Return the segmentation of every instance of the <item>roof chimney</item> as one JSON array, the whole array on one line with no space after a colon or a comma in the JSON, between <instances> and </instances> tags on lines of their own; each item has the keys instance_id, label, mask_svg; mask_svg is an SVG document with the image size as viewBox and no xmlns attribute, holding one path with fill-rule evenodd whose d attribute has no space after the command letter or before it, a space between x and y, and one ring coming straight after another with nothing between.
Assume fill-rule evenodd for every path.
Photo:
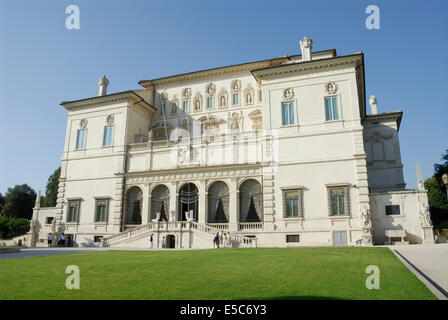
<instances>
[{"instance_id":1,"label":"roof chimney","mask_svg":"<svg viewBox=\"0 0 448 320\"><path fill-rule=\"evenodd\" d=\"M377 108L377 100L375 96L373 95L371 95L369 99L369 104L371 108L371 114L376 114L378 113Z\"/></svg>"},{"instance_id":2,"label":"roof chimney","mask_svg":"<svg viewBox=\"0 0 448 320\"><path fill-rule=\"evenodd\" d=\"M103 96L107 94L107 87L109 83L108 79L107 79L104 74L99 80L98 83L98 96Z\"/></svg>"},{"instance_id":3,"label":"roof chimney","mask_svg":"<svg viewBox=\"0 0 448 320\"><path fill-rule=\"evenodd\" d=\"M300 41L300 45L302 53L302 62L309 61L311 61L311 53L313 41L306 36L301 40Z\"/></svg>"}]
</instances>

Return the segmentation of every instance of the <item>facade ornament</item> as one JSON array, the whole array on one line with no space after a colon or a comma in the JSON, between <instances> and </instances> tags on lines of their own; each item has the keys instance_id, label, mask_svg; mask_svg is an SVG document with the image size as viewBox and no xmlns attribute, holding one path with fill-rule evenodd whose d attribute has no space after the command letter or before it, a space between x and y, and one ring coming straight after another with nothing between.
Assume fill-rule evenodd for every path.
<instances>
[{"instance_id":1,"label":"facade ornament","mask_svg":"<svg viewBox=\"0 0 448 320\"><path fill-rule=\"evenodd\" d=\"M371 225L371 214L370 209L366 206L364 206L361 212L362 224L363 222L363 227L370 227Z\"/></svg>"},{"instance_id":2,"label":"facade ornament","mask_svg":"<svg viewBox=\"0 0 448 320\"><path fill-rule=\"evenodd\" d=\"M241 81L239 80L233 80L231 83L231 88L232 92L240 92L241 90Z\"/></svg>"},{"instance_id":3,"label":"facade ornament","mask_svg":"<svg viewBox=\"0 0 448 320\"><path fill-rule=\"evenodd\" d=\"M80 128L82 129L86 129L88 121L86 120L88 119L81 119L80 122Z\"/></svg>"},{"instance_id":4,"label":"facade ornament","mask_svg":"<svg viewBox=\"0 0 448 320\"><path fill-rule=\"evenodd\" d=\"M253 105L254 101L254 90L250 84L246 87L246 88L244 92L245 94L245 101L246 105Z\"/></svg>"},{"instance_id":5,"label":"facade ornament","mask_svg":"<svg viewBox=\"0 0 448 320\"><path fill-rule=\"evenodd\" d=\"M166 91L163 91L160 95L160 101L161 103L165 103L167 101L168 97L168 95Z\"/></svg>"},{"instance_id":6,"label":"facade ornament","mask_svg":"<svg viewBox=\"0 0 448 320\"><path fill-rule=\"evenodd\" d=\"M226 108L227 106L227 101L228 95L227 91L223 88L222 87L218 95L218 104L219 108Z\"/></svg>"},{"instance_id":7,"label":"facade ornament","mask_svg":"<svg viewBox=\"0 0 448 320\"><path fill-rule=\"evenodd\" d=\"M287 88L283 90L282 96L284 101L290 101L294 99L295 94L293 89L291 88Z\"/></svg>"},{"instance_id":8,"label":"facade ornament","mask_svg":"<svg viewBox=\"0 0 448 320\"><path fill-rule=\"evenodd\" d=\"M378 113L377 104L377 100L375 96L373 95L371 95L369 99L369 103L371 110L371 114L376 114Z\"/></svg>"},{"instance_id":9,"label":"facade ornament","mask_svg":"<svg viewBox=\"0 0 448 320\"><path fill-rule=\"evenodd\" d=\"M199 112L201 111L202 99L202 95L200 93L196 93L193 104L194 104L193 108L194 112Z\"/></svg>"},{"instance_id":10,"label":"facade ornament","mask_svg":"<svg viewBox=\"0 0 448 320\"><path fill-rule=\"evenodd\" d=\"M428 205L422 205L419 211L421 223L422 227L431 227L432 225L430 218L430 209Z\"/></svg>"},{"instance_id":11,"label":"facade ornament","mask_svg":"<svg viewBox=\"0 0 448 320\"><path fill-rule=\"evenodd\" d=\"M327 83L324 86L325 93L330 94L335 94L337 91L337 86L335 82L331 81Z\"/></svg>"},{"instance_id":12,"label":"facade ornament","mask_svg":"<svg viewBox=\"0 0 448 320\"><path fill-rule=\"evenodd\" d=\"M210 97L214 96L216 92L216 86L212 83L210 83L206 85L206 87L205 91L207 96Z\"/></svg>"},{"instance_id":13,"label":"facade ornament","mask_svg":"<svg viewBox=\"0 0 448 320\"><path fill-rule=\"evenodd\" d=\"M259 108L255 110L248 114L249 117L252 121L252 127L254 131L258 131L262 129L262 113Z\"/></svg>"},{"instance_id":14,"label":"facade ornament","mask_svg":"<svg viewBox=\"0 0 448 320\"><path fill-rule=\"evenodd\" d=\"M106 118L106 125L113 125L114 121L114 115L108 115Z\"/></svg>"},{"instance_id":15,"label":"facade ornament","mask_svg":"<svg viewBox=\"0 0 448 320\"><path fill-rule=\"evenodd\" d=\"M239 115L237 112L233 112L232 114L228 113L228 126L231 132L238 132L242 131L243 127L243 115L242 110Z\"/></svg>"},{"instance_id":16,"label":"facade ornament","mask_svg":"<svg viewBox=\"0 0 448 320\"><path fill-rule=\"evenodd\" d=\"M182 98L187 99L189 99L191 96L191 90L190 88L186 88L182 90Z\"/></svg>"}]
</instances>

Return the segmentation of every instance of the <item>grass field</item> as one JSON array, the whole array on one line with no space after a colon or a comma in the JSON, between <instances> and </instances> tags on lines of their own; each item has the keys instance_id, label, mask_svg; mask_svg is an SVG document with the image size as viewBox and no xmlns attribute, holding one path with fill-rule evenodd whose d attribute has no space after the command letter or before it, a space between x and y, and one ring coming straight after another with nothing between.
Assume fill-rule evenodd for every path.
<instances>
[{"instance_id":1,"label":"grass field","mask_svg":"<svg viewBox=\"0 0 448 320\"><path fill-rule=\"evenodd\" d=\"M434 295L386 248L296 248L274 249L255 248L251 249L222 249L190 251L107 251L4 260L0 260L0 299L435 299ZM380 270L380 290L368 290L364 284L368 276L365 272L368 265L377 265ZM65 273L67 265L77 265L80 270L80 290L68 290L65 286L66 279L69 275Z\"/></svg>"}]
</instances>

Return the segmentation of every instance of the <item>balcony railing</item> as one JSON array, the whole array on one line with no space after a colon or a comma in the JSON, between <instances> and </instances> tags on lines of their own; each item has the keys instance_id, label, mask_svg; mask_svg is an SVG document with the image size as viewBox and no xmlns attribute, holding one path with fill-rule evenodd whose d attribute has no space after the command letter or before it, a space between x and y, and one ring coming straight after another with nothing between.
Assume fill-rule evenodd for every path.
<instances>
[{"instance_id":1,"label":"balcony railing","mask_svg":"<svg viewBox=\"0 0 448 320\"><path fill-rule=\"evenodd\" d=\"M262 231L263 227L263 223L261 222L240 222L239 225L239 231Z\"/></svg>"}]
</instances>

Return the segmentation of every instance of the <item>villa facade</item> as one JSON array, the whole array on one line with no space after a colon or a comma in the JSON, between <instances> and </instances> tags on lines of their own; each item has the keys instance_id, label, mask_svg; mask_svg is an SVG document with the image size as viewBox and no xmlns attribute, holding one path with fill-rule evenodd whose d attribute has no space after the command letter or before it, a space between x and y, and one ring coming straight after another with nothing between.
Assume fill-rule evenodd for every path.
<instances>
[{"instance_id":1,"label":"villa facade","mask_svg":"<svg viewBox=\"0 0 448 320\"><path fill-rule=\"evenodd\" d=\"M405 189L398 135L403 111L378 113L375 97L366 98L363 52L338 57L334 49L312 53L312 40L306 37L300 41L301 54L211 69L138 82L142 89L107 94L108 79L104 76L99 80L98 97L60 103L68 112L68 117L56 208L41 208L38 197L33 217L29 245L46 245L48 233L68 235L67 246L121 246L148 247L150 234L154 235L154 246L159 247L163 236L168 247L186 248L212 247L212 238L218 232L229 232L237 246L279 247L321 245L372 245L397 240L413 243L431 243L433 239L427 196L420 178L418 190ZM366 110L367 98L371 109L370 115ZM392 239L404 234L404 239Z\"/></svg>"}]
</instances>

